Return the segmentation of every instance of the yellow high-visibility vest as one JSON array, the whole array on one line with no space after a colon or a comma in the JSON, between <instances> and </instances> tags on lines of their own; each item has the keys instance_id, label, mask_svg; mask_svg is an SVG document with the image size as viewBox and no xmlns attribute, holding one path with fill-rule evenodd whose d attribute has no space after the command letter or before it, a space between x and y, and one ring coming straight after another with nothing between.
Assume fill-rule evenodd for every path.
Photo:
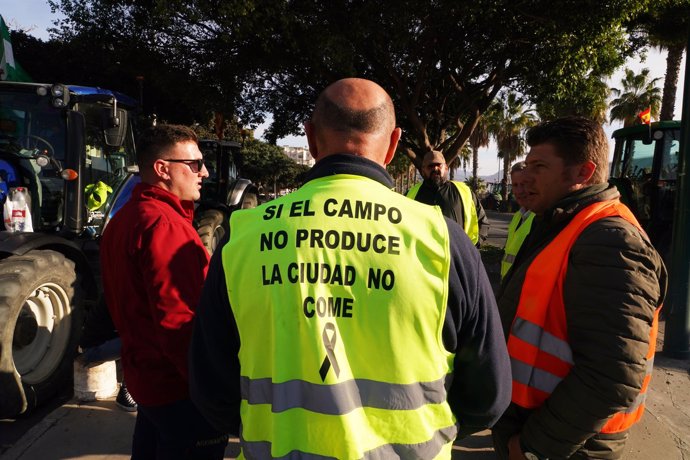
<instances>
[{"instance_id":1,"label":"yellow high-visibility vest","mask_svg":"<svg viewBox=\"0 0 690 460\"><path fill-rule=\"evenodd\" d=\"M534 216L534 212L528 211L523 215L522 211L517 211L513 216L508 228L508 233L504 250L504 256L501 263L501 278L504 278L509 269L512 265L519 250L530 231Z\"/></svg>"},{"instance_id":2,"label":"yellow high-visibility vest","mask_svg":"<svg viewBox=\"0 0 690 460\"><path fill-rule=\"evenodd\" d=\"M454 354L447 351L441 341L447 301L450 263L448 228L439 209L411 201L375 181L360 176L341 174L312 180L297 191L253 209L235 211L231 217L231 237L221 252L229 298L240 337L242 458L268 458L295 455L336 458L450 458L452 443L457 433L456 421L446 401L446 380L452 371Z\"/></svg>"}]
</instances>

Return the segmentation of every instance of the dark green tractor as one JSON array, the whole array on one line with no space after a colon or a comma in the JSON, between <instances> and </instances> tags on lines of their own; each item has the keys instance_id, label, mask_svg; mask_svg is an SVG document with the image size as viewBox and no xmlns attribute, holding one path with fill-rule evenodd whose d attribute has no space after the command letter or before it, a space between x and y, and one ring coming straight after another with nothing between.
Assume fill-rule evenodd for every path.
<instances>
[{"instance_id":1,"label":"dark green tractor","mask_svg":"<svg viewBox=\"0 0 690 460\"><path fill-rule=\"evenodd\" d=\"M71 383L73 361L86 310L98 301L100 280L98 260L98 240L110 218L128 198L137 175L133 125L138 102L124 95L100 88L32 83L0 82L0 204L4 208L0 234L0 418L13 417L47 401ZM19 191L23 208L21 218L32 225L13 226L17 209L10 206Z\"/></svg>"}]
</instances>

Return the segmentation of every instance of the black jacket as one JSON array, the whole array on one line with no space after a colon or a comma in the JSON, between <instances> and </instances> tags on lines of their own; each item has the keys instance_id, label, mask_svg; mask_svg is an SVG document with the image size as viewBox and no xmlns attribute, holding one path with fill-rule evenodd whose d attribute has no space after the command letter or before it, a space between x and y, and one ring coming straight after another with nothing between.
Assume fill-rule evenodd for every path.
<instances>
[{"instance_id":1,"label":"black jacket","mask_svg":"<svg viewBox=\"0 0 690 460\"><path fill-rule=\"evenodd\" d=\"M421 184L417 194L415 200L426 204L440 206L443 215L458 223L464 229L464 220L463 205L460 194L455 185L449 180L438 186L433 181L425 180ZM490 222L480 201L473 191L472 195L478 221L479 233L478 248L488 237Z\"/></svg>"},{"instance_id":2,"label":"black jacket","mask_svg":"<svg viewBox=\"0 0 690 460\"><path fill-rule=\"evenodd\" d=\"M443 331L443 341L448 351L455 353L454 370L455 377L448 391L448 401L458 421L460 437L485 429L495 422L509 403L511 390L509 361L492 290L478 252L462 229L456 223L446 219L449 228L451 261L448 304ZM237 328L229 303L220 251L213 254L196 319L190 351L190 381L191 397L204 416L220 431L238 433L240 422L240 369L237 355L240 346ZM383 168L371 161L350 155L334 155L321 160L311 171L307 180L337 174L360 175L380 182L391 188L392 180Z\"/></svg>"}]
</instances>

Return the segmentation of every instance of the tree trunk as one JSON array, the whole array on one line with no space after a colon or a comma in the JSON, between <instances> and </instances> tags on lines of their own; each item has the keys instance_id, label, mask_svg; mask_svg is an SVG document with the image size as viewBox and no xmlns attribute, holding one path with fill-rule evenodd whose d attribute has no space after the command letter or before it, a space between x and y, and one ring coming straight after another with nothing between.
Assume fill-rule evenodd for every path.
<instances>
[{"instance_id":1,"label":"tree trunk","mask_svg":"<svg viewBox=\"0 0 690 460\"><path fill-rule=\"evenodd\" d=\"M508 186L507 188L508 180L508 174L510 166L510 159L511 155L507 152L505 152L504 155L503 173L502 184L506 184L502 188L501 192L502 194L503 203L507 203L508 195Z\"/></svg>"},{"instance_id":2,"label":"tree trunk","mask_svg":"<svg viewBox=\"0 0 690 460\"><path fill-rule=\"evenodd\" d=\"M678 78L684 50L684 43L679 43L668 47L666 74L665 75L661 110L660 115L660 120L673 120L675 106Z\"/></svg>"},{"instance_id":3,"label":"tree trunk","mask_svg":"<svg viewBox=\"0 0 690 460\"><path fill-rule=\"evenodd\" d=\"M478 160L479 162L478 155L478 148L473 148L472 151L472 176L474 180L473 184L474 192L477 193L478 183Z\"/></svg>"}]
</instances>

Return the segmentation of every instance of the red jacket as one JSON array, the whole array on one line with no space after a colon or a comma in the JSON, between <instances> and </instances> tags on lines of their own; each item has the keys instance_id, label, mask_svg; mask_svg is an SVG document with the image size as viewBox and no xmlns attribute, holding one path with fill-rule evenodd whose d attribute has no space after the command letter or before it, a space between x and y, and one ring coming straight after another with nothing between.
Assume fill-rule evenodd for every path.
<instances>
[{"instance_id":1,"label":"red jacket","mask_svg":"<svg viewBox=\"0 0 690 460\"><path fill-rule=\"evenodd\" d=\"M209 256L192 225L193 203L188 201L182 202L174 195L158 187L142 183L134 188L131 199L120 209L107 226L101 242L101 268L106 302L122 341L122 366L129 391L138 403L151 406L163 405L188 398L187 357L194 315L200 296L209 261Z\"/></svg>"}]
</instances>

